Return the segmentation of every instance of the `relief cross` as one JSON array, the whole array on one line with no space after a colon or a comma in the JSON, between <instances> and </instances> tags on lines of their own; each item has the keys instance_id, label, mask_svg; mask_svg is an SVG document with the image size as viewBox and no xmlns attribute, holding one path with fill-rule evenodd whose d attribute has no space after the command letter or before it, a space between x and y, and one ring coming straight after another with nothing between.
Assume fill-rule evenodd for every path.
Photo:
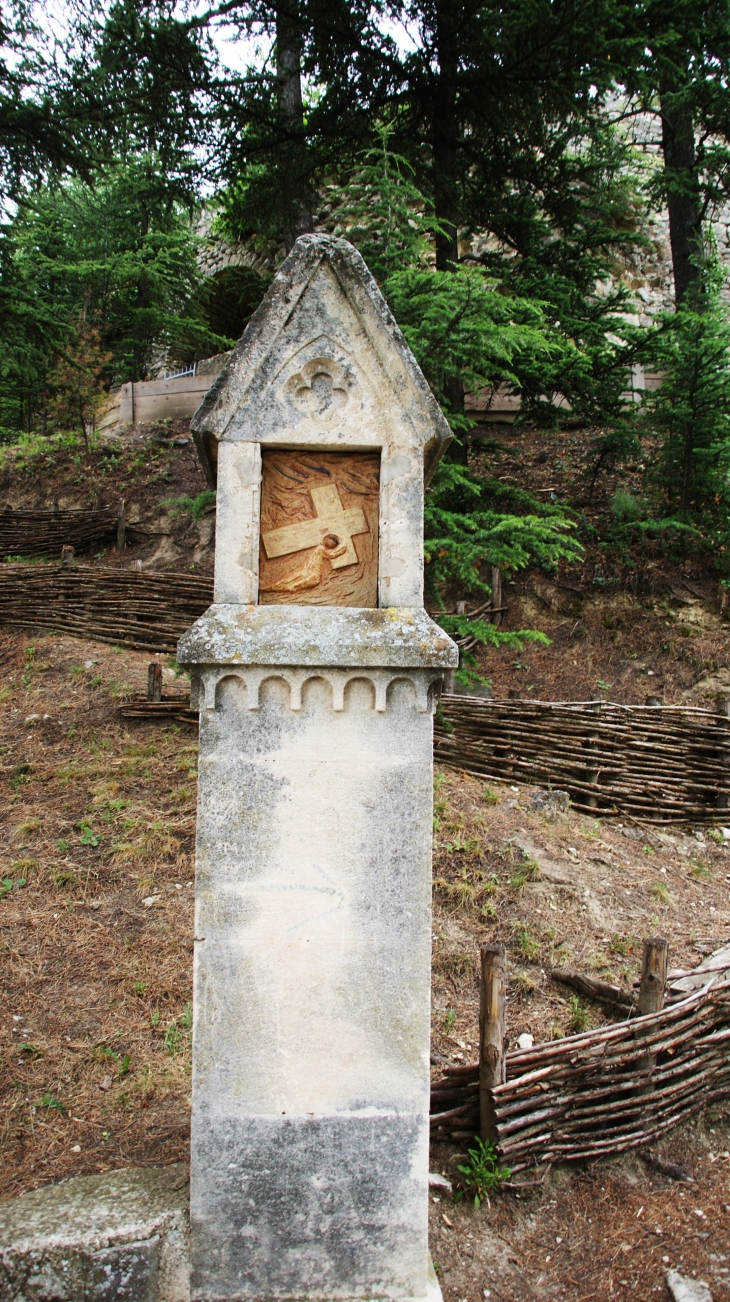
<instances>
[{"instance_id":1,"label":"relief cross","mask_svg":"<svg viewBox=\"0 0 730 1302\"><path fill-rule=\"evenodd\" d=\"M262 538L267 557L271 559L288 554L321 545L333 568L338 569L357 563L358 559L351 536L369 532L363 511L358 508L343 509L337 486L327 485L309 490L317 514L314 518L275 529L263 534Z\"/></svg>"}]
</instances>

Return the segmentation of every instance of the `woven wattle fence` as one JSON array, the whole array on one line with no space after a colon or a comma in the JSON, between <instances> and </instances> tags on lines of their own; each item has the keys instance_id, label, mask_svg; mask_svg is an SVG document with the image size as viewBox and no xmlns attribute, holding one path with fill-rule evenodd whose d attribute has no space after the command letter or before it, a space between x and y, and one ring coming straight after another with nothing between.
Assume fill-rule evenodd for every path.
<instances>
[{"instance_id":1,"label":"woven wattle fence","mask_svg":"<svg viewBox=\"0 0 730 1302\"><path fill-rule=\"evenodd\" d=\"M115 506L92 510L6 510L0 513L0 557L13 556L33 557L40 556L59 556L64 545L72 546L77 550L82 550L116 534L119 528L120 508Z\"/></svg>"},{"instance_id":2,"label":"woven wattle fence","mask_svg":"<svg viewBox=\"0 0 730 1302\"><path fill-rule=\"evenodd\" d=\"M479 777L566 789L575 807L594 814L627 813L644 820L661 821L716 818L730 806L730 720L726 715L708 710L668 706L624 706L602 701L587 703L487 700L446 695L441 698L435 729L435 760Z\"/></svg>"},{"instance_id":3,"label":"woven wattle fence","mask_svg":"<svg viewBox=\"0 0 730 1302\"><path fill-rule=\"evenodd\" d=\"M730 981L724 981L657 1012L506 1055L506 1082L492 1089L498 1152L514 1172L530 1164L594 1158L647 1145L666 1131L712 1102L730 1095ZM433 1140L470 1141L479 1133L479 1065L449 1067L442 1079L431 1085L431 1135Z\"/></svg>"},{"instance_id":4,"label":"woven wattle fence","mask_svg":"<svg viewBox=\"0 0 730 1302\"><path fill-rule=\"evenodd\" d=\"M181 636L213 601L213 582L211 578L171 573L159 573L98 567L0 564L0 624L67 634L154 652L173 652Z\"/></svg>"},{"instance_id":5,"label":"woven wattle fence","mask_svg":"<svg viewBox=\"0 0 730 1302\"><path fill-rule=\"evenodd\" d=\"M717 821L730 806L730 719L722 713L684 707L622 706L607 702L553 703L530 701L490 701L444 694L436 717L434 759L479 777L567 790L575 807L594 814L622 813L647 821ZM0 569L0 624L69 634L156 652L173 652L182 634L213 601L213 579L188 575L81 566L1 564ZM141 701L126 708L143 718L147 705ZM172 708L164 703L151 713L164 714Z\"/></svg>"}]
</instances>

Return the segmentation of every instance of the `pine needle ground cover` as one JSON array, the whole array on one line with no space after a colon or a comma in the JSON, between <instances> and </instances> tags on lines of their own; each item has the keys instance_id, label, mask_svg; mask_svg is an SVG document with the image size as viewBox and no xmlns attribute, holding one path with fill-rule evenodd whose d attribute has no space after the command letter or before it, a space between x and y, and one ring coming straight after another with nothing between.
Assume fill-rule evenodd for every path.
<instances>
[{"instance_id":1,"label":"pine needle ground cover","mask_svg":"<svg viewBox=\"0 0 730 1302\"><path fill-rule=\"evenodd\" d=\"M696 967L709 943L730 939L730 853L718 829L652 828L626 818L599 820L573 811L553 819L533 809L531 789L484 781L437 768L434 801L434 891L432 1045L435 1071L446 1062L472 1062L478 1045L479 944L485 940L506 945L510 978L507 1019L510 1050L521 1034L532 1034L535 1044L624 1017L625 1012L606 1013L550 979L552 969L579 971L632 992L640 970L642 937L657 934L668 938L670 970Z\"/></svg>"},{"instance_id":2,"label":"pine needle ground cover","mask_svg":"<svg viewBox=\"0 0 730 1302\"><path fill-rule=\"evenodd\" d=\"M0 1197L77 1174L185 1159L188 1147L196 730L182 725L122 722L117 708L126 695L144 690L150 656L87 641L2 632L0 724ZM530 808L531 791L438 772L434 797L433 1070L472 1059L478 1035L477 945L486 938L507 944L511 977L508 1004L509 1044L526 1032L538 1041L603 1021L610 1015L549 980L551 967L568 967L630 989L638 969L641 936L656 930L669 937L671 966L695 966L704 945L728 936L730 851L704 831L671 828L671 833L571 814L552 822ZM730 1256L730 1214L726 1212L730 1109L719 1107L661 1143L664 1154L689 1166L698 1185L679 1188L631 1158L564 1175L557 1170L538 1191L502 1193L478 1211L432 1192L431 1241L447 1302L481 1302L485 1294L514 1302L552 1295L574 1302L621 1295L626 1280L649 1299L670 1263L706 1278ZM430 1167L456 1179L459 1155L454 1145L435 1145ZM716 1299L729 1298L720 1275L712 1276ZM172 667L164 666L166 691L177 687Z\"/></svg>"},{"instance_id":3,"label":"pine needle ground cover","mask_svg":"<svg viewBox=\"0 0 730 1302\"><path fill-rule=\"evenodd\" d=\"M579 971L631 991L639 973L642 935L659 934L669 938L671 969L694 967L712 945L730 937L730 853L704 829L650 828L623 819L598 821L571 813L553 820L531 808L531 791L437 771L434 801L434 878L432 1072L441 1078L446 1065L473 1062L478 1048L479 978L478 944L486 939L506 945L510 977L507 1000L508 1046L514 1050L519 1036L532 1034L535 1044L624 1017L577 996L549 979L552 968ZM730 1300L730 1101L724 1101L661 1139L655 1149L691 1174L694 1184L676 1184L631 1154L568 1171L565 1167L518 1173L512 1189L493 1196L477 1210L433 1188L430 1197L430 1245L446 1302L535 1302L536 1298L576 1302L609 1302L613 1298L665 1299L667 1269L709 1281L715 1302ZM430 1171L442 1173L457 1187L468 1144L432 1144Z\"/></svg>"},{"instance_id":4,"label":"pine needle ground cover","mask_svg":"<svg viewBox=\"0 0 730 1302\"><path fill-rule=\"evenodd\" d=\"M132 1164L178 1161L188 1143L196 739L192 730L177 725L123 728L116 707L126 693L143 687L150 657L71 639L40 638L34 641L21 634L1 638L0 760L3 801L0 859L0 964L2 969L0 1094L2 1098L2 1194L6 1196L64 1176Z\"/></svg>"}]
</instances>

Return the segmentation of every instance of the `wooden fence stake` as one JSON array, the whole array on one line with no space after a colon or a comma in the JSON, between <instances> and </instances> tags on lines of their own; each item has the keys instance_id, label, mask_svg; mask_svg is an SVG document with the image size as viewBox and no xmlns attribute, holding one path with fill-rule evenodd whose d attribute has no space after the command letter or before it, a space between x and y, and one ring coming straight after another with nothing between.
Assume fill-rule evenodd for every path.
<instances>
[{"instance_id":1,"label":"wooden fence stake","mask_svg":"<svg viewBox=\"0 0 730 1302\"><path fill-rule=\"evenodd\" d=\"M658 937L644 939L643 946L642 972L636 1013L640 1016L659 1011L663 1008L668 958L668 940Z\"/></svg>"},{"instance_id":2,"label":"wooden fence stake","mask_svg":"<svg viewBox=\"0 0 730 1302\"><path fill-rule=\"evenodd\" d=\"M668 964L668 940L658 937L644 939L641 980L637 1004L637 1015L641 1016L659 1011L663 1008ZM647 1054L637 1060L637 1068L639 1072L651 1074L656 1062L656 1055ZM652 1085L642 1086L643 1090L652 1090Z\"/></svg>"},{"instance_id":3,"label":"wooden fence stake","mask_svg":"<svg viewBox=\"0 0 730 1302\"><path fill-rule=\"evenodd\" d=\"M148 667L147 700L151 702L160 702L162 695L162 666L157 662L151 662Z\"/></svg>"},{"instance_id":4,"label":"wooden fence stake","mask_svg":"<svg viewBox=\"0 0 730 1302\"><path fill-rule=\"evenodd\" d=\"M589 734L585 744L585 750L590 751L600 745L600 731ZM587 769L584 774L584 780L592 785L598 785L598 781L600 774L600 769ZM598 797L593 795L587 795L586 802L590 808L598 808ZM593 712L600 716L601 712L601 702L594 702L588 708Z\"/></svg>"},{"instance_id":5,"label":"wooden fence stake","mask_svg":"<svg viewBox=\"0 0 730 1302\"><path fill-rule=\"evenodd\" d=\"M126 539L126 505L123 499L119 503L117 527L117 550L124 550Z\"/></svg>"},{"instance_id":6,"label":"wooden fence stake","mask_svg":"<svg viewBox=\"0 0 730 1302\"><path fill-rule=\"evenodd\" d=\"M480 1111L480 1136L483 1142L497 1143L497 1126L492 1091L495 1086L504 1083L506 1066L505 1041L506 961L504 946L493 944L482 944L480 948L481 970L479 1029L480 1027L479 1079Z\"/></svg>"},{"instance_id":7,"label":"wooden fence stake","mask_svg":"<svg viewBox=\"0 0 730 1302\"><path fill-rule=\"evenodd\" d=\"M716 709L719 716L724 719L730 718L730 696L719 696L716 700ZM730 749L728 745L729 738L727 734L728 724L720 725L723 735L723 743L719 753L721 761L727 766L730 755ZM730 809L730 793L726 790L719 791L716 800L716 808L721 809Z\"/></svg>"}]
</instances>

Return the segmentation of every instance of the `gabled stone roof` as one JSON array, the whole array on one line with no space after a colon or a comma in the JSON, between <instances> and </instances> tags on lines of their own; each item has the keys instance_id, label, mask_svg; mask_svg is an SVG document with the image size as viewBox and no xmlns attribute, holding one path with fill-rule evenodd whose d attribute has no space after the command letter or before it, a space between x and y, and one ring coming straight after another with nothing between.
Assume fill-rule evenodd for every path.
<instances>
[{"instance_id":1,"label":"gabled stone roof","mask_svg":"<svg viewBox=\"0 0 730 1302\"><path fill-rule=\"evenodd\" d=\"M392 415L386 440L393 447L402 429L404 442L423 447L425 480L429 479L452 436L450 428L383 297L360 254L346 241L323 235L306 235L298 240L225 365L194 416L191 428L208 481L215 487L218 443L222 440L265 441L306 419L281 394L286 391L286 373L302 359L305 371L316 364L310 359L321 353L342 377L341 385L357 390L357 377L369 373L370 387L378 390L378 406ZM353 403L355 419L368 420L365 400ZM342 426L351 425L351 406Z\"/></svg>"}]
</instances>

